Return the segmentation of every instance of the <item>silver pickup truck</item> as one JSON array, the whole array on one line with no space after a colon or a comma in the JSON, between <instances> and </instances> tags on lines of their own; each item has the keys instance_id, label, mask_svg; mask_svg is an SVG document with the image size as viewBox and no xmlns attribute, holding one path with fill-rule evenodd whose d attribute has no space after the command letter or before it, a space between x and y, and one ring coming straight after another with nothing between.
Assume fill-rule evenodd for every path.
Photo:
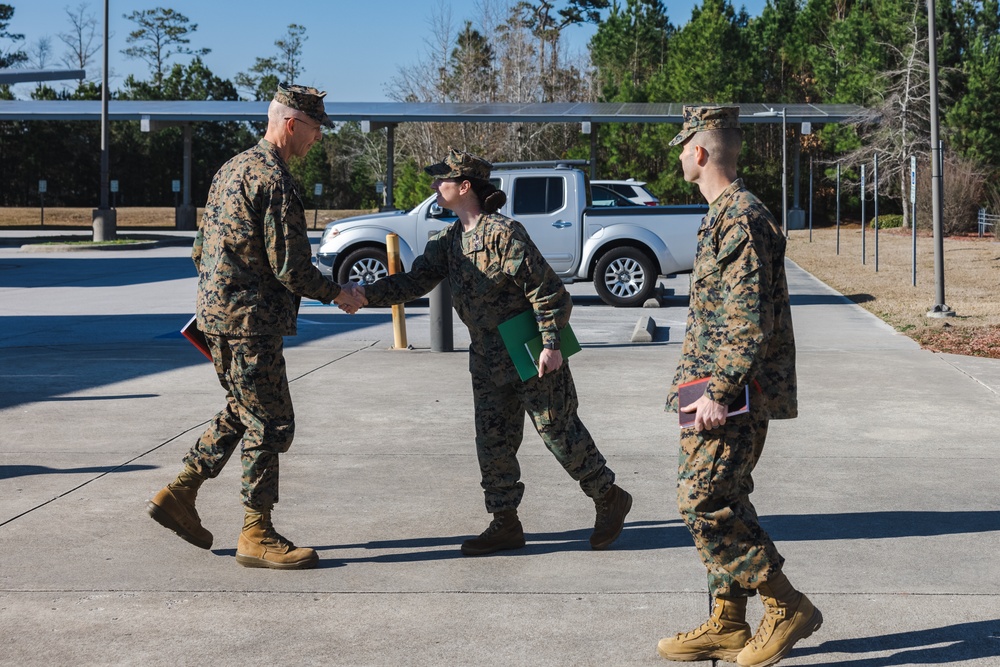
<instances>
[{"instance_id":1,"label":"silver pickup truck","mask_svg":"<svg viewBox=\"0 0 1000 667\"><path fill-rule=\"evenodd\" d=\"M567 283L592 280L601 299L612 306L640 306L653 294L658 276L692 271L699 225L707 206L676 206L592 207L587 175L578 168L559 165L526 167L495 165L490 180L507 194L508 200L500 212L521 222L554 270ZM386 235L392 233L399 235L401 260L406 271L423 250L429 236L456 220L454 213L435 204L436 195L432 195L410 211L395 211L342 219L326 226L315 257L320 269L340 282L355 281L367 284L387 275Z\"/></svg>"}]
</instances>

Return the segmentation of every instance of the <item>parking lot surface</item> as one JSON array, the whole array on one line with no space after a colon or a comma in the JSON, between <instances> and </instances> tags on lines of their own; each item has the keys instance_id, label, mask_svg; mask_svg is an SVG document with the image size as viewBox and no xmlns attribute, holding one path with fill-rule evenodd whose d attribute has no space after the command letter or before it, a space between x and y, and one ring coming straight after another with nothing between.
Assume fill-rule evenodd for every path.
<instances>
[{"instance_id":1,"label":"parking lot surface","mask_svg":"<svg viewBox=\"0 0 1000 667\"><path fill-rule=\"evenodd\" d=\"M184 245L121 252L23 253L12 243L0 247L0 568L0 662L21 665L664 665L654 649L660 637L696 627L707 616L706 576L674 505L678 426L662 405L681 349L688 276L664 278L665 296L659 309L614 309L602 304L589 285L574 286L573 326L585 349L571 360L585 422L635 503L620 540L606 552L589 550L594 508L527 426L519 457L527 490L520 511L529 544L519 551L478 558L461 557L457 546L487 525L475 454L466 329L454 319L455 352L431 353L427 301L406 307L409 350L394 350L390 310L368 309L353 317L316 302L304 301L297 335L285 344L297 420L295 443L282 460L281 500L273 515L279 532L321 554L320 567L300 573L241 568L233 557L242 518L238 464L204 485L197 504L204 523L216 536L212 551L197 550L145 515L145 501L178 473L181 457L224 401L210 363L176 333L192 313L196 279ZM934 354L923 349L792 264L788 267L798 348L800 418L773 423L756 477L755 506L784 556L789 578L823 610L825 625L782 661L781 665L1000 665L1000 448L1000 361ZM640 315L655 319L654 341L635 345L629 339Z\"/></svg>"}]
</instances>

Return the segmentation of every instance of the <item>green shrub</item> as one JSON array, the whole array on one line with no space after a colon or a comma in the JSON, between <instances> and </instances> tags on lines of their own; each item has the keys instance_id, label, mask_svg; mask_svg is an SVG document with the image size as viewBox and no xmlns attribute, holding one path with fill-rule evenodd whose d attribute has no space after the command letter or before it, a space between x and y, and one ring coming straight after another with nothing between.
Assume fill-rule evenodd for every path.
<instances>
[{"instance_id":1,"label":"green shrub","mask_svg":"<svg viewBox=\"0 0 1000 667\"><path fill-rule=\"evenodd\" d=\"M903 216L900 214L891 214L887 215L878 215L878 225L880 229L899 228L903 226ZM870 226L873 230L875 227L875 218L871 219Z\"/></svg>"}]
</instances>

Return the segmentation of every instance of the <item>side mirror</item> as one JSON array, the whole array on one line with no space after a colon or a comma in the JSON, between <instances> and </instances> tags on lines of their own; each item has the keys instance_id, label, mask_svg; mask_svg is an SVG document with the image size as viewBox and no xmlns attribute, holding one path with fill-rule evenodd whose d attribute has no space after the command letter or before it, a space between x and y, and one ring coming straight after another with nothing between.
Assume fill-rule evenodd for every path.
<instances>
[{"instance_id":1,"label":"side mirror","mask_svg":"<svg viewBox=\"0 0 1000 667\"><path fill-rule=\"evenodd\" d=\"M429 213L430 217L437 218L442 217L444 210L440 205L435 202L430 206Z\"/></svg>"}]
</instances>

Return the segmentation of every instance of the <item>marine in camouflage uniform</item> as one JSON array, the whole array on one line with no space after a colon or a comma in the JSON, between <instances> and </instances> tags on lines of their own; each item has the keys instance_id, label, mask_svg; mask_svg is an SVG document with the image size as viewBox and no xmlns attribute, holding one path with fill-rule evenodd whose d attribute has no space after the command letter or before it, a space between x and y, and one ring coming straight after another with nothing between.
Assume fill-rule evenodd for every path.
<instances>
[{"instance_id":1,"label":"marine in camouflage uniform","mask_svg":"<svg viewBox=\"0 0 1000 667\"><path fill-rule=\"evenodd\" d=\"M677 411L677 385L710 376L706 395L724 406L734 402L747 383L752 386L750 413L728 418L724 426L706 431L682 429L678 481L678 504L708 569L710 589L717 595L751 595L772 570L780 570L783 560L765 531L760 527L748 494L754 489L751 474L761 453L769 420L796 417L795 349L784 263L785 238L764 205L737 180L711 204L700 228L683 350L668 400L669 409Z\"/></svg>"},{"instance_id":2,"label":"marine in camouflage uniform","mask_svg":"<svg viewBox=\"0 0 1000 667\"><path fill-rule=\"evenodd\" d=\"M749 497L754 487L752 473L762 453L770 419L793 419L797 414L794 338L784 263L785 238L765 204L746 189L741 178L730 182L714 197L700 228L690 294L690 305L681 357L668 398L667 410L678 411L678 385L708 377L706 398L727 407L750 385L750 413L726 417L722 425L706 428L689 427L681 429L677 494L679 510L694 539L699 554L708 571L709 592L717 600L713 616L696 639L683 635L660 642L660 654L675 660L715 659L738 660L740 664L762 664L758 649L746 651L747 642L763 645L769 637L751 639L744 615L747 598L762 590L767 605L770 584L780 589L787 581L781 572L784 560L760 523ZM738 107L685 107L685 126L672 144L685 142L697 132L739 129ZM708 161L726 153L721 145L702 142ZM680 160L695 160L694 146L686 146ZM732 142L732 176L739 142ZM813 610L811 604L799 611L810 616ZM685 179L697 172L686 165ZM778 650L787 651L800 635ZM769 652L780 638L771 637ZM728 632L713 633L724 625Z\"/></svg>"},{"instance_id":3,"label":"marine in camouflage uniform","mask_svg":"<svg viewBox=\"0 0 1000 667\"><path fill-rule=\"evenodd\" d=\"M296 319L302 295L328 304L339 296L342 288L321 274L312 263L304 209L282 150L266 137L255 146L229 160L214 176L201 226L191 255L199 275L196 312L198 327L205 335L219 381L226 392L226 407L217 414L184 459L186 481L200 484L200 480L217 477L237 447L241 445L242 501L248 512L267 515L278 501L279 455L289 449L294 436L295 422L283 355L283 336L296 334ZM292 155L307 150L312 144L308 122L329 125L319 90L282 84L276 94L271 108L301 122L299 143L285 145ZM202 528L195 512L195 525L169 526L200 547L211 543L211 534ZM288 118L269 118L281 127ZM184 517L172 517L179 524Z\"/></svg>"},{"instance_id":4,"label":"marine in camouflage uniform","mask_svg":"<svg viewBox=\"0 0 1000 667\"><path fill-rule=\"evenodd\" d=\"M469 362L475 405L476 442L487 511L497 515L518 509L524 489L516 456L522 440L525 411L530 417L544 443L568 473L595 502L607 497L614 486L615 477L577 413L578 399L569 365L564 361L559 369L522 382L498 331L499 324L526 311L533 311L545 348L558 350L558 333L569 321L572 305L571 296L519 222L495 212L481 213L468 232L459 221L429 240L422 255L416 258L409 272L395 274L364 287L370 305L386 305L406 302L429 292L442 280L449 280L456 312L469 329L471 340ZM426 169L440 179L489 179L491 164L470 154L452 150L445 161Z\"/></svg>"}]
</instances>

